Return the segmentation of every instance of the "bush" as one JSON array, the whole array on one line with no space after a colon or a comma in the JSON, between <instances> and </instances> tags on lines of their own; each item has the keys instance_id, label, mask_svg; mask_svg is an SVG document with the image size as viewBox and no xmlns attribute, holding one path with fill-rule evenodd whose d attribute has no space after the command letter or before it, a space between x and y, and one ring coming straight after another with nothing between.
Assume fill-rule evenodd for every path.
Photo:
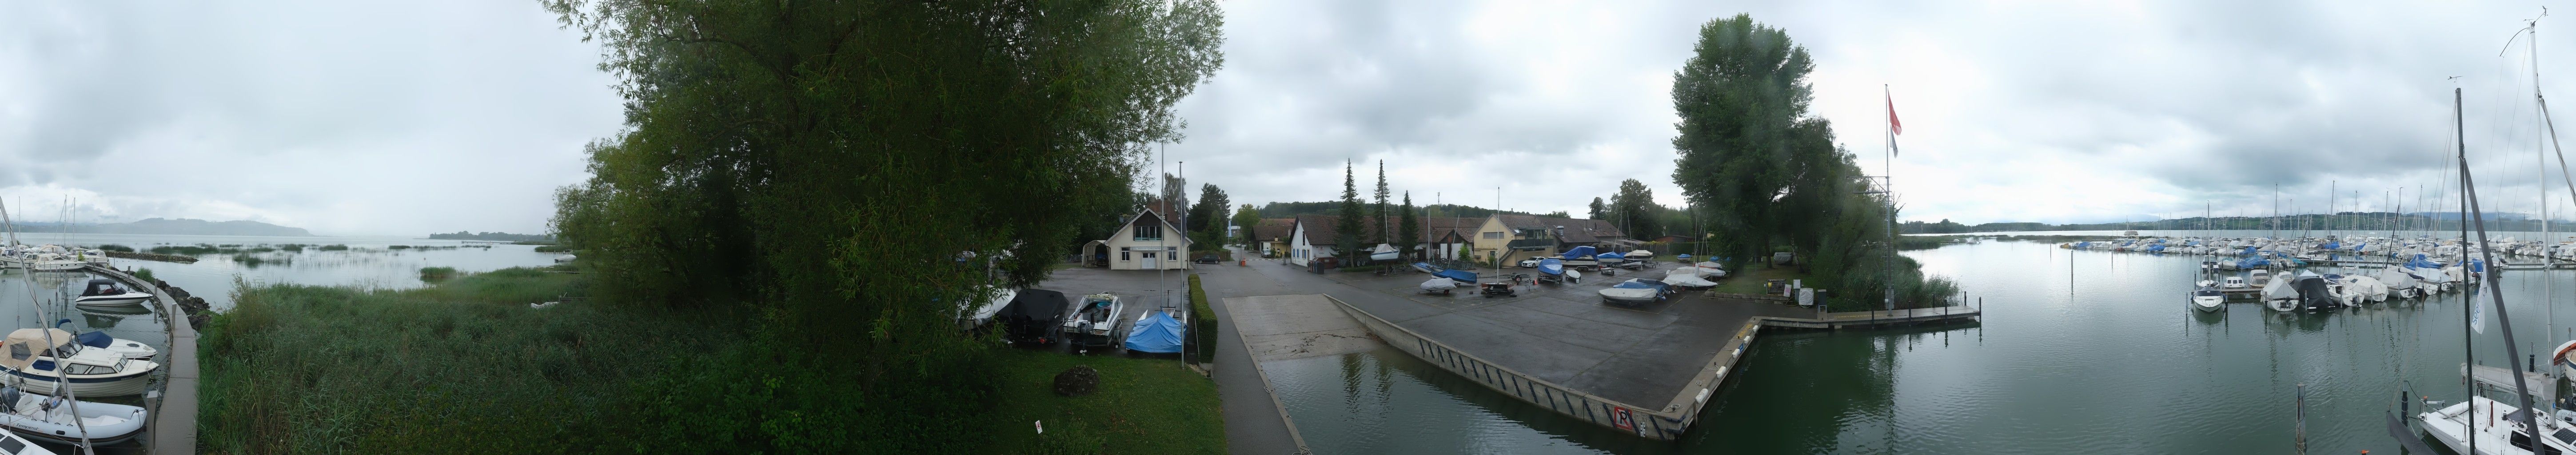
<instances>
[{"instance_id":1,"label":"bush","mask_svg":"<svg viewBox=\"0 0 2576 455\"><path fill-rule=\"evenodd\" d=\"M547 244L534 247L534 252L547 253L567 253L571 252L570 247L558 244Z\"/></svg>"},{"instance_id":2,"label":"bush","mask_svg":"<svg viewBox=\"0 0 2576 455\"><path fill-rule=\"evenodd\" d=\"M433 283L443 281L453 277L456 273L456 269L452 267L427 267L420 269L421 279L424 282L428 282Z\"/></svg>"},{"instance_id":3,"label":"bush","mask_svg":"<svg viewBox=\"0 0 2576 455\"><path fill-rule=\"evenodd\" d=\"M1192 315L1191 332L1198 353L1196 361L1203 364L1212 364L1216 354L1216 343L1219 327L1208 298L1200 283L1200 278L1196 273L1189 275L1189 295Z\"/></svg>"},{"instance_id":4,"label":"bush","mask_svg":"<svg viewBox=\"0 0 2576 455\"><path fill-rule=\"evenodd\" d=\"M136 251L132 247L116 244L108 244L95 247L97 249L105 251L126 252L132 252Z\"/></svg>"},{"instance_id":5,"label":"bush","mask_svg":"<svg viewBox=\"0 0 2576 455\"><path fill-rule=\"evenodd\" d=\"M152 270L147 268L142 268L136 270L132 275L142 280L148 282L156 279Z\"/></svg>"}]
</instances>

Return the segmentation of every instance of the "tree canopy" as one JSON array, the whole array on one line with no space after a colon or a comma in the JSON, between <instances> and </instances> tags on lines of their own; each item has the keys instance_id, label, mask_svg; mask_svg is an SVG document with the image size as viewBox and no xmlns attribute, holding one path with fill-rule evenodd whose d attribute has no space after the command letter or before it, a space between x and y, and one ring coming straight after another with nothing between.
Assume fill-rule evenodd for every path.
<instances>
[{"instance_id":1,"label":"tree canopy","mask_svg":"<svg viewBox=\"0 0 2576 455\"><path fill-rule=\"evenodd\" d=\"M1807 267L1846 305L1879 301L1880 288L1895 286L1899 304L1932 304L1953 289L1946 280L1926 280L1910 259L1884 256L1893 250L1886 240L1893 208L1886 192L1865 180L1851 153L1836 146L1829 122L1808 113L1813 90L1806 78L1815 66L1807 51L1792 41L1787 33L1741 14L1703 24L1692 55L1675 75L1671 95L1680 120L1673 144L1678 154L1673 178L1698 211L1701 224L1713 235L1717 255L1740 264L1769 251L1791 251L1809 259ZM1615 197L1611 208L1616 213L1620 204Z\"/></svg>"},{"instance_id":2,"label":"tree canopy","mask_svg":"<svg viewBox=\"0 0 2576 455\"><path fill-rule=\"evenodd\" d=\"M544 0L564 25L603 45L603 63L625 101L626 130L588 146L590 180L558 190L553 230L581 253L596 299L617 304L759 315L789 359L812 355L838 395L809 395L804 401L854 404L857 414L785 414L671 434L671 439L766 446L725 447L726 451L917 453L965 452L977 430L948 409L981 396L974 362L992 343L954 329L960 304L989 296L987 285L1026 286L1041 281L1079 227L1133 205L1131 184L1151 143L1180 139L1172 105L1221 66L1220 10L1208 0L1071 2L963 1L674 2L649 0ZM712 452L670 445L660 451Z\"/></svg>"}]
</instances>

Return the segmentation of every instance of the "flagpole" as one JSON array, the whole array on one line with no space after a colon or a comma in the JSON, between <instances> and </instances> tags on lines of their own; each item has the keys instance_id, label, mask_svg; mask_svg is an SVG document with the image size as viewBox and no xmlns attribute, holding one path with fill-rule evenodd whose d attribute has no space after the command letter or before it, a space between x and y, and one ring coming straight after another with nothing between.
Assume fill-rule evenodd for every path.
<instances>
[{"instance_id":1,"label":"flagpole","mask_svg":"<svg viewBox=\"0 0 2576 455\"><path fill-rule=\"evenodd\" d=\"M1895 309L1894 278L1893 258L1897 247L1896 237L1898 228L1893 200L1892 185L1892 158L1895 148L1893 143L1897 119L1892 103L1892 91L1887 84L1882 84L1883 95L1889 111L1889 120L1886 125L1886 148L1883 157L1882 196L1887 206L1888 228L1888 250L1883 258L1884 310L1891 311Z\"/></svg>"}]
</instances>

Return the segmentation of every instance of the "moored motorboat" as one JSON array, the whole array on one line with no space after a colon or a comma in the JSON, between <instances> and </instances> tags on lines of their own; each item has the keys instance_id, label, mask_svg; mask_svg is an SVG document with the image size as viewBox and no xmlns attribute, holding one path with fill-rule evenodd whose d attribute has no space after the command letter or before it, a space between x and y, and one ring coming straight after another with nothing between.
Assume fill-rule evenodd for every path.
<instances>
[{"instance_id":1,"label":"moored motorboat","mask_svg":"<svg viewBox=\"0 0 2576 455\"><path fill-rule=\"evenodd\" d=\"M2230 276L2221 280L2220 287L2227 289L2245 289L2250 287L2246 279L2238 276Z\"/></svg>"},{"instance_id":2,"label":"moored motorboat","mask_svg":"<svg viewBox=\"0 0 2576 455\"><path fill-rule=\"evenodd\" d=\"M74 299L75 305L96 307L109 306L135 306L151 299L153 294L124 289L113 280L105 279L91 279L80 296Z\"/></svg>"},{"instance_id":3,"label":"moored motorboat","mask_svg":"<svg viewBox=\"0 0 2576 455\"><path fill-rule=\"evenodd\" d=\"M5 351L7 355L0 355L0 370L6 370L3 382L27 390L50 395L54 393L57 379L68 383L77 396L99 397L137 395L143 392L150 372L158 368L159 364L149 361L125 359L118 354L104 349L86 349L76 342L73 334L59 329L18 329L0 342L0 351Z\"/></svg>"},{"instance_id":4,"label":"moored motorboat","mask_svg":"<svg viewBox=\"0 0 2576 455\"><path fill-rule=\"evenodd\" d=\"M2191 303L2198 309L2202 311L2216 311L2223 308L2225 300L2224 293L2215 288L2203 287L2191 293Z\"/></svg>"},{"instance_id":5,"label":"moored motorboat","mask_svg":"<svg viewBox=\"0 0 2576 455\"><path fill-rule=\"evenodd\" d=\"M1639 249L1622 254L1626 258L1634 260L1650 260L1654 257L1655 253L1648 250Z\"/></svg>"},{"instance_id":6,"label":"moored motorboat","mask_svg":"<svg viewBox=\"0 0 2576 455\"><path fill-rule=\"evenodd\" d=\"M147 409L135 406L87 401L81 401L75 406L64 398L23 392L16 387L0 388L0 427L27 438L76 445L85 441L94 445L107 445L125 442L141 434L146 422Z\"/></svg>"}]
</instances>

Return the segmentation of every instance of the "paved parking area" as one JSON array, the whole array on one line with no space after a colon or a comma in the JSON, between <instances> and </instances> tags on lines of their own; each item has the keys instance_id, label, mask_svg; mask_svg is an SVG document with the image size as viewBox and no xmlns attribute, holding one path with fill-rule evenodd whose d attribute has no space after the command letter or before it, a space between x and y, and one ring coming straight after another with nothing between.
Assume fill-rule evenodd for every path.
<instances>
[{"instance_id":1,"label":"paved parking area","mask_svg":"<svg viewBox=\"0 0 2576 455\"><path fill-rule=\"evenodd\" d=\"M1319 275L1276 265L1254 268L1303 293L1326 293L1443 343L1520 372L1617 401L1653 408L1665 407L1713 359L1736 331L1755 316L1815 317L1813 310L1771 303L1709 298L1694 292L1664 302L1637 307L1603 304L1596 291L1629 278L1660 279L1675 263L1661 263L1642 271L1619 270L1614 276L1591 276L1578 285L1521 286L1524 292L1512 297L1484 297L1464 288L1447 296L1421 294L1415 286L1430 276L1411 272L1384 277L1362 274ZM1535 273L1508 268L1503 273Z\"/></svg>"}]
</instances>

